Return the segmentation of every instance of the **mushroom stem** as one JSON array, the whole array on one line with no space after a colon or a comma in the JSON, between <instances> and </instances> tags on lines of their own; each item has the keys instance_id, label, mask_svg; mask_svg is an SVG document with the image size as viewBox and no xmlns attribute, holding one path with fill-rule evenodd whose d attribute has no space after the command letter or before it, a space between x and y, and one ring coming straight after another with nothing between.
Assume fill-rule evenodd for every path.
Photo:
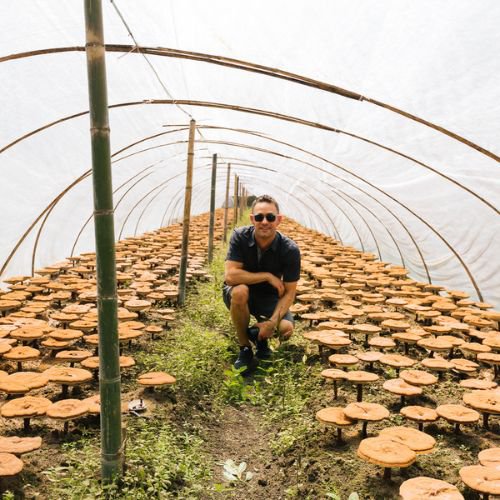
<instances>
[{"instance_id":1,"label":"mushroom stem","mask_svg":"<svg viewBox=\"0 0 500 500\"><path fill-rule=\"evenodd\" d=\"M409 345L406 341L404 344L404 354L407 355L409 354Z\"/></svg>"},{"instance_id":2,"label":"mushroom stem","mask_svg":"<svg viewBox=\"0 0 500 500\"><path fill-rule=\"evenodd\" d=\"M69 429L69 421L65 421L64 424L63 433L66 434L68 433Z\"/></svg>"},{"instance_id":3,"label":"mushroom stem","mask_svg":"<svg viewBox=\"0 0 500 500\"><path fill-rule=\"evenodd\" d=\"M362 402L362 384L358 384L357 387L357 402Z\"/></svg>"},{"instance_id":4,"label":"mushroom stem","mask_svg":"<svg viewBox=\"0 0 500 500\"><path fill-rule=\"evenodd\" d=\"M18 361L17 364L17 370L18 372L22 372L23 371L22 362L23 361Z\"/></svg>"},{"instance_id":5,"label":"mushroom stem","mask_svg":"<svg viewBox=\"0 0 500 500\"><path fill-rule=\"evenodd\" d=\"M334 399L336 400L338 397L338 390L337 381L335 380L333 381L334 393Z\"/></svg>"},{"instance_id":6,"label":"mushroom stem","mask_svg":"<svg viewBox=\"0 0 500 500\"><path fill-rule=\"evenodd\" d=\"M387 467L385 469L384 467L383 479L387 481L390 481L391 479L391 472L392 472L391 468Z\"/></svg>"},{"instance_id":7,"label":"mushroom stem","mask_svg":"<svg viewBox=\"0 0 500 500\"><path fill-rule=\"evenodd\" d=\"M337 429L337 438L336 442L338 446L339 445L344 444L344 441L342 439L342 430L339 426Z\"/></svg>"},{"instance_id":8,"label":"mushroom stem","mask_svg":"<svg viewBox=\"0 0 500 500\"><path fill-rule=\"evenodd\" d=\"M455 427L454 430L455 434L459 434L461 433L460 429L460 425L459 423L455 423Z\"/></svg>"},{"instance_id":9,"label":"mushroom stem","mask_svg":"<svg viewBox=\"0 0 500 500\"><path fill-rule=\"evenodd\" d=\"M487 413L483 413L483 426L486 430L490 430L489 425L488 418L489 420L489 414Z\"/></svg>"},{"instance_id":10,"label":"mushroom stem","mask_svg":"<svg viewBox=\"0 0 500 500\"><path fill-rule=\"evenodd\" d=\"M364 347L369 347L368 338L368 334L366 334L365 337Z\"/></svg>"},{"instance_id":11,"label":"mushroom stem","mask_svg":"<svg viewBox=\"0 0 500 500\"><path fill-rule=\"evenodd\" d=\"M64 384L62 386L62 392L61 394L62 398L66 398L68 394L68 385Z\"/></svg>"},{"instance_id":12,"label":"mushroom stem","mask_svg":"<svg viewBox=\"0 0 500 500\"><path fill-rule=\"evenodd\" d=\"M30 418L25 418L23 419L24 425L24 431L29 431L31 429L30 424Z\"/></svg>"},{"instance_id":13,"label":"mushroom stem","mask_svg":"<svg viewBox=\"0 0 500 500\"><path fill-rule=\"evenodd\" d=\"M367 429L368 421L364 421L362 425L362 432L361 434L363 439L367 437Z\"/></svg>"},{"instance_id":14,"label":"mushroom stem","mask_svg":"<svg viewBox=\"0 0 500 500\"><path fill-rule=\"evenodd\" d=\"M424 426L423 422L419 422L418 425L418 430L422 432L423 432Z\"/></svg>"}]
</instances>

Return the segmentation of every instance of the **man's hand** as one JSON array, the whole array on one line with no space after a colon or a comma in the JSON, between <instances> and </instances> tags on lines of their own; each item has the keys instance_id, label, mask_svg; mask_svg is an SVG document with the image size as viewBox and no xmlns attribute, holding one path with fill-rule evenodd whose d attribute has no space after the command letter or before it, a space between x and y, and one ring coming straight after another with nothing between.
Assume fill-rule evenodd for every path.
<instances>
[{"instance_id":1,"label":"man's hand","mask_svg":"<svg viewBox=\"0 0 500 500\"><path fill-rule=\"evenodd\" d=\"M271 338L273 335L277 326L275 321L271 320L260 322L255 325L260 328L259 329L258 340L262 340Z\"/></svg>"},{"instance_id":2,"label":"man's hand","mask_svg":"<svg viewBox=\"0 0 500 500\"><path fill-rule=\"evenodd\" d=\"M283 281L271 273L270 276L268 280L268 283L274 287L277 291L280 298L282 297L285 291L285 289Z\"/></svg>"}]
</instances>

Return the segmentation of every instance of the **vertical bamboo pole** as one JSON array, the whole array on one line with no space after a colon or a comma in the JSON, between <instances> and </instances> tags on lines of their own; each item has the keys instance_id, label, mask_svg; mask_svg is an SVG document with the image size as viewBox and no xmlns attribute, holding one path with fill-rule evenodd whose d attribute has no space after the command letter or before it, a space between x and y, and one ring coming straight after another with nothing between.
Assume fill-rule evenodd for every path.
<instances>
[{"instance_id":1,"label":"vertical bamboo pole","mask_svg":"<svg viewBox=\"0 0 500 500\"><path fill-rule=\"evenodd\" d=\"M184 306L186 291L186 276L188 256L189 236L190 215L191 207L192 184L194 151L194 138L196 126L196 122L192 119L190 122L188 149L185 195L184 210L182 245L179 275L178 296L178 305Z\"/></svg>"},{"instance_id":2,"label":"vertical bamboo pole","mask_svg":"<svg viewBox=\"0 0 500 500\"><path fill-rule=\"evenodd\" d=\"M236 226L238 218L238 198L239 182L239 178L235 173L234 179L234 183L233 204L233 226Z\"/></svg>"},{"instance_id":3,"label":"vertical bamboo pole","mask_svg":"<svg viewBox=\"0 0 500 500\"><path fill-rule=\"evenodd\" d=\"M229 198L230 180L231 164L228 164L226 182L225 202L224 217L224 229L223 238L224 244L227 240L227 236L228 218L228 208Z\"/></svg>"},{"instance_id":4,"label":"vertical bamboo pole","mask_svg":"<svg viewBox=\"0 0 500 500\"><path fill-rule=\"evenodd\" d=\"M217 154L214 154L212 160L211 188L210 207L209 231L208 246L208 262L211 263L213 259L213 251L214 233L215 211L215 203L216 181L217 158Z\"/></svg>"},{"instance_id":5,"label":"vertical bamboo pole","mask_svg":"<svg viewBox=\"0 0 500 500\"><path fill-rule=\"evenodd\" d=\"M98 323L99 337L99 378L101 409L100 417L101 425L101 470L103 482L108 483L121 474L122 460L122 447L120 397L120 381L117 304L114 222L108 110L104 41L101 0L85 0L86 48L91 134L96 254Z\"/></svg>"}]
</instances>

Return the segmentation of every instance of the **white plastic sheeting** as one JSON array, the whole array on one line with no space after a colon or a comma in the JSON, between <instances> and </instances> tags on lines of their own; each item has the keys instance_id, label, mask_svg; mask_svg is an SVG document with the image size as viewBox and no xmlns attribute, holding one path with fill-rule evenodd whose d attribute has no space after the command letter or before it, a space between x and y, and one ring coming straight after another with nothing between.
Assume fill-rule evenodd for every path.
<instances>
[{"instance_id":1,"label":"white plastic sheeting","mask_svg":"<svg viewBox=\"0 0 500 500\"><path fill-rule=\"evenodd\" d=\"M283 212L310 227L333 235L346 244L374 252L387 262L404 263L415 279L440 283L495 303L500 303L499 161L438 131L376 105L282 79L204 62L148 54L138 50L107 53L108 92L113 157L117 239L165 225L182 214L188 121L192 116L201 127L197 136L192 212L208 211L211 154L218 153L217 206L223 203L227 162L252 194L271 193L281 202ZM299 74L381 101L450 130L498 156L500 131L500 4L497 0L343 1L229 1L104 0L106 43L148 47L163 47L227 57ZM87 177L70 189L48 213L52 202L91 167L86 65L83 51L69 51L11 59L6 56L45 49L85 46L83 4L74 0L18 0L0 3L0 59L1 103L0 150L1 185L0 264L6 267L2 276L23 273L93 247L91 178ZM280 114L354 134L369 141L276 117L203 105L176 105L151 102L172 99L224 104ZM25 233L24 241L12 252Z\"/></svg>"}]
</instances>

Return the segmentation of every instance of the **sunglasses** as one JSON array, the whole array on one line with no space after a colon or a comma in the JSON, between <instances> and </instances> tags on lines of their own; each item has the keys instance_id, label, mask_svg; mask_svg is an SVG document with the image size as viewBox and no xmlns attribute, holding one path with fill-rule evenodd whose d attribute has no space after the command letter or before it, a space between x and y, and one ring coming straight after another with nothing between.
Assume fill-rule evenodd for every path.
<instances>
[{"instance_id":1,"label":"sunglasses","mask_svg":"<svg viewBox=\"0 0 500 500\"><path fill-rule=\"evenodd\" d=\"M277 217L276 214L272 213L262 214L264 213L258 213L254 215L253 216L255 221L257 222L261 222L265 219L264 218L269 222L273 222L275 221Z\"/></svg>"}]
</instances>

